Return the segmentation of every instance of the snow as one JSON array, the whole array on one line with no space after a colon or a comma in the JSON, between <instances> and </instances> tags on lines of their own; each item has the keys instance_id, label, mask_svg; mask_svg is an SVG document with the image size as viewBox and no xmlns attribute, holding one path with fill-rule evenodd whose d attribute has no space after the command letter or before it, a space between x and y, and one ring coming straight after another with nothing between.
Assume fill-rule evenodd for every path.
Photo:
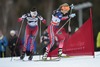
<instances>
[{"instance_id":1,"label":"snow","mask_svg":"<svg viewBox=\"0 0 100 67\"><path fill-rule=\"evenodd\" d=\"M19 57L13 57L11 62L11 57L4 58L0 58L0 67L99 67L100 65L100 52L95 52L95 58L92 57L94 56L78 56L66 58L63 58L59 61L41 61L35 62L34 60L39 59L39 56L34 56L33 60L32 61L26 61L16 60L14 59L19 59ZM25 60L29 58L27 57L25 57Z\"/></svg>"}]
</instances>

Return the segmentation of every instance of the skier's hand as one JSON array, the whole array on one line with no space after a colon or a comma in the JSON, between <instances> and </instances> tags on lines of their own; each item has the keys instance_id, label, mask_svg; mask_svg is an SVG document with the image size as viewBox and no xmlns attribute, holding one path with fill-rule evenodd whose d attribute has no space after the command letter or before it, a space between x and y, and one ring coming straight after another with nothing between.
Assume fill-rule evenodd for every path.
<instances>
[{"instance_id":1,"label":"skier's hand","mask_svg":"<svg viewBox=\"0 0 100 67\"><path fill-rule=\"evenodd\" d=\"M45 24L46 24L46 20L44 19L41 21Z\"/></svg>"},{"instance_id":2,"label":"skier's hand","mask_svg":"<svg viewBox=\"0 0 100 67\"><path fill-rule=\"evenodd\" d=\"M72 18L76 16L76 14L74 13L72 14L70 14L69 17Z\"/></svg>"},{"instance_id":3,"label":"skier's hand","mask_svg":"<svg viewBox=\"0 0 100 67\"><path fill-rule=\"evenodd\" d=\"M24 19L26 18L26 14L24 14L24 16L23 14L21 18Z\"/></svg>"},{"instance_id":4,"label":"skier's hand","mask_svg":"<svg viewBox=\"0 0 100 67\"><path fill-rule=\"evenodd\" d=\"M23 19L22 18L18 18L17 22L21 22Z\"/></svg>"},{"instance_id":5,"label":"skier's hand","mask_svg":"<svg viewBox=\"0 0 100 67\"><path fill-rule=\"evenodd\" d=\"M43 20L43 17L39 16L37 17L41 20Z\"/></svg>"}]
</instances>

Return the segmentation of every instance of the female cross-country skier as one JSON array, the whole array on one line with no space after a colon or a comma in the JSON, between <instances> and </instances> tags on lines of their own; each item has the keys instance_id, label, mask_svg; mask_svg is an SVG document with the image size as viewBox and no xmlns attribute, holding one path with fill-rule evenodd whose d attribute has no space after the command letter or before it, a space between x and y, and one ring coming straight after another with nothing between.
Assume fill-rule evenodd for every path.
<instances>
[{"instance_id":1,"label":"female cross-country skier","mask_svg":"<svg viewBox=\"0 0 100 67\"><path fill-rule=\"evenodd\" d=\"M52 48L53 45L54 45L55 40L57 40L57 36L58 36L58 34L60 34L60 32L57 33L57 32L59 28L58 27L60 23L62 20L67 20L68 18L70 18L70 17L73 18L75 16L75 14L70 14L69 16L68 13L70 11L70 6L67 3L64 3L64 4L60 5L60 7L58 9L54 11L52 15L52 19L49 26L48 26L48 29L47 29L48 31L50 42L46 48L46 52L44 54L42 58L43 60L46 60L47 59L47 56L51 48ZM60 56L62 53L63 42L64 42L65 38L63 38L63 40L61 41L61 43L59 43L59 50L58 50L59 52L58 52L58 56ZM57 34L56 34L57 33Z\"/></svg>"},{"instance_id":2,"label":"female cross-country skier","mask_svg":"<svg viewBox=\"0 0 100 67\"><path fill-rule=\"evenodd\" d=\"M29 11L31 12L23 15L21 15L23 16L18 19L18 22L20 22L24 19L28 20L27 21L27 23L25 31L25 40L24 38L25 42L24 40L24 46L22 51L22 55L21 55L20 59L24 59L27 45L28 41L27 43L29 37L32 36L31 38L32 38L30 49L30 55L28 59L28 60L32 60L33 56L33 50L34 48L33 43L35 40L38 33L38 20L42 21L45 25L46 24L46 20L41 16L39 15L36 9L37 8L33 8L33 9Z\"/></svg>"}]
</instances>

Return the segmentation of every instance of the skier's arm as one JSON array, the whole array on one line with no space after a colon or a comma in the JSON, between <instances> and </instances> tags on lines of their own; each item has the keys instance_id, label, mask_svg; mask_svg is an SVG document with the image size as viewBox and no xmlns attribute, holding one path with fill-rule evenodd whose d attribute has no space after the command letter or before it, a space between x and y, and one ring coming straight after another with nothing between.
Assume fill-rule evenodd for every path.
<instances>
[{"instance_id":1,"label":"skier's arm","mask_svg":"<svg viewBox=\"0 0 100 67\"><path fill-rule=\"evenodd\" d=\"M54 17L56 14L61 20L65 20L68 19L68 15L66 16L62 16L62 14L60 10L54 10L53 13Z\"/></svg>"},{"instance_id":2,"label":"skier's arm","mask_svg":"<svg viewBox=\"0 0 100 67\"><path fill-rule=\"evenodd\" d=\"M21 16L23 17L18 18L18 22L20 22L27 17L25 13L24 15Z\"/></svg>"},{"instance_id":3,"label":"skier's arm","mask_svg":"<svg viewBox=\"0 0 100 67\"><path fill-rule=\"evenodd\" d=\"M68 16L65 16L60 19L62 20L67 20L68 18Z\"/></svg>"},{"instance_id":4,"label":"skier's arm","mask_svg":"<svg viewBox=\"0 0 100 67\"><path fill-rule=\"evenodd\" d=\"M45 24L46 24L46 21L42 16L38 16L39 19Z\"/></svg>"},{"instance_id":5,"label":"skier's arm","mask_svg":"<svg viewBox=\"0 0 100 67\"><path fill-rule=\"evenodd\" d=\"M60 19L62 20L66 20L66 19L75 17L77 15L74 13L70 14L69 16L65 16Z\"/></svg>"}]
</instances>

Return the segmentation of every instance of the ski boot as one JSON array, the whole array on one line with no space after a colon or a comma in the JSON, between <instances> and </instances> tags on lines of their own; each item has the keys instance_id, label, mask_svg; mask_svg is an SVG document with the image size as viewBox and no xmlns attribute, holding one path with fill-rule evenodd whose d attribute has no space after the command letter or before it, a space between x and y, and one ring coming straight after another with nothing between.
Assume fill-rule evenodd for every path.
<instances>
[{"instance_id":1,"label":"ski boot","mask_svg":"<svg viewBox=\"0 0 100 67\"><path fill-rule=\"evenodd\" d=\"M62 48L59 48L58 53L58 57L61 57L62 55Z\"/></svg>"},{"instance_id":2,"label":"ski boot","mask_svg":"<svg viewBox=\"0 0 100 67\"><path fill-rule=\"evenodd\" d=\"M32 60L33 56L33 52L30 52L30 54L28 60Z\"/></svg>"},{"instance_id":3,"label":"ski boot","mask_svg":"<svg viewBox=\"0 0 100 67\"><path fill-rule=\"evenodd\" d=\"M44 61L48 59L47 58L48 52L45 52L42 58Z\"/></svg>"},{"instance_id":4,"label":"ski boot","mask_svg":"<svg viewBox=\"0 0 100 67\"><path fill-rule=\"evenodd\" d=\"M20 57L21 60L23 60L25 56L25 51L23 51L21 56Z\"/></svg>"}]
</instances>

